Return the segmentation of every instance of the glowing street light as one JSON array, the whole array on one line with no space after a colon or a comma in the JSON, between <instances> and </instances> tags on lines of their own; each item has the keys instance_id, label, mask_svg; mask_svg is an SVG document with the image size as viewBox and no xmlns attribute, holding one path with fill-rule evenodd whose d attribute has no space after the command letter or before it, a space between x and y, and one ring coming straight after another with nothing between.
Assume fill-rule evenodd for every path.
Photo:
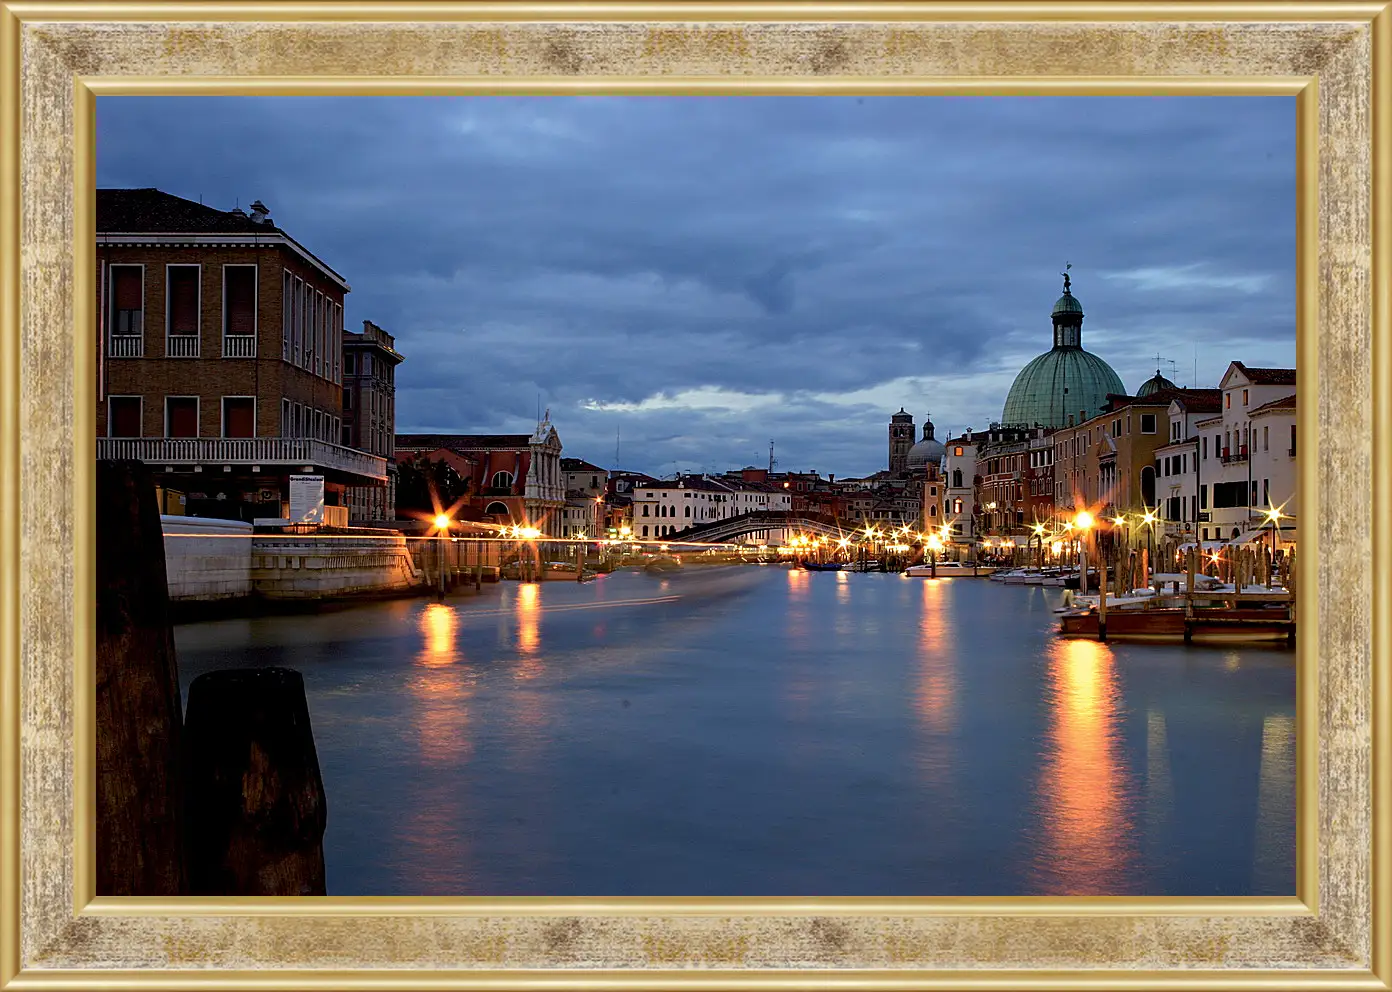
<instances>
[{"instance_id":1,"label":"glowing street light","mask_svg":"<svg viewBox=\"0 0 1392 992\"><path fill-rule=\"evenodd\" d=\"M441 530L446 530L450 527L451 521L450 517L445 514L440 514L434 517L433 522L434 527Z\"/></svg>"},{"instance_id":2,"label":"glowing street light","mask_svg":"<svg viewBox=\"0 0 1392 992\"><path fill-rule=\"evenodd\" d=\"M1095 522L1093 517L1088 511L1084 510L1078 513L1074 522L1079 529L1085 531L1091 528Z\"/></svg>"}]
</instances>

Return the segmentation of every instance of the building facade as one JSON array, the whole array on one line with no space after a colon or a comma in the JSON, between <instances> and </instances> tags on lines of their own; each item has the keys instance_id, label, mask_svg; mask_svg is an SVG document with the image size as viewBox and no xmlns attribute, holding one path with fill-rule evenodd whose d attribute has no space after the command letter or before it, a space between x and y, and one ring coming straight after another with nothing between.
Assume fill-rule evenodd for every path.
<instances>
[{"instance_id":1,"label":"building facade","mask_svg":"<svg viewBox=\"0 0 1392 992\"><path fill-rule=\"evenodd\" d=\"M404 357L394 349L394 337L372 322L364 319L362 333L343 331L343 388L342 419L343 445L384 457L387 464L386 486L352 487L345 491L350 518L365 521L389 521L395 519L397 471L394 455L395 425L395 370Z\"/></svg>"},{"instance_id":2,"label":"building facade","mask_svg":"<svg viewBox=\"0 0 1392 992\"><path fill-rule=\"evenodd\" d=\"M386 458L342 444L342 307L349 287L343 277L274 224L262 203L253 202L251 213L219 210L154 189L103 189L97 191L98 458L137 459L150 465L161 488L186 494L189 514L250 520L285 516L290 475L322 475L327 506L343 506L347 488L387 484Z\"/></svg>"},{"instance_id":3,"label":"building facade","mask_svg":"<svg viewBox=\"0 0 1392 992\"><path fill-rule=\"evenodd\" d=\"M561 536L566 495L564 477L561 467L561 443L548 413L531 435L398 434L395 439L395 458L399 462L418 454L445 449L469 458L475 464L466 504L483 517L497 524L537 527L546 536Z\"/></svg>"}]
</instances>

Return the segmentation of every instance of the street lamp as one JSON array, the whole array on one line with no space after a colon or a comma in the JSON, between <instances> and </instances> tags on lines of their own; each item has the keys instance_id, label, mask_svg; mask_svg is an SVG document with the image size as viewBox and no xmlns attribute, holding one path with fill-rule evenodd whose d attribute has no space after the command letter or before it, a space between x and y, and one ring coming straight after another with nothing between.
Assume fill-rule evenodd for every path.
<instances>
[{"instance_id":1,"label":"street lamp","mask_svg":"<svg viewBox=\"0 0 1392 992\"><path fill-rule=\"evenodd\" d=\"M1087 542L1088 534L1095 522L1093 516L1086 510L1081 510L1074 519L1073 525L1082 535L1080 542L1080 566L1079 589L1080 594L1086 594L1088 565L1087 558Z\"/></svg>"},{"instance_id":2,"label":"street lamp","mask_svg":"<svg viewBox=\"0 0 1392 992\"><path fill-rule=\"evenodd\" d=\"M936 578L936 560L937 554L943 547L941 539L937 535L933 535L928 538L927 545L929 551L930 565L930 577Z\"/></svg>"},{"instance_id":3,"label":"street lamp","mask_svg":"<svg viewBox=\"0 0 1392 992\"><path fill-rule=\"evenodd\" d=\"M1281 512L1281 507L1273 507L1269 505L1265 512L1266 520L1272 527L1271 553L1273 564L1275 559L1277 532L1279 525L1278 521L1285 515ZM1268 569L1268 589L1272 588L1272 570Z\"/></svg>"},{"instance_id":4,"label":"street lamp","mask_svg":"<svg viewBox=\"0 0 1392 992\"><path fill-rule=\"evenodd\" d=\"M440 597L444 597L445 591L444 564L444 540L436 540L437 552L438 592ZM443 532L448 537L451 520L448 515L443 513L435 516L432 522L434 530Z\"/></svg>"}]
</instances>

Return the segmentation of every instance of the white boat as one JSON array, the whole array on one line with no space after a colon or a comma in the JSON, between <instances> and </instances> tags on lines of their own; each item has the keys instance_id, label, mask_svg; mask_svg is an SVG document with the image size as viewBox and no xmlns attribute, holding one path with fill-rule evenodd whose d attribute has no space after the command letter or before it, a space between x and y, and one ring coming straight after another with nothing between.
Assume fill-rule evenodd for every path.
<instances>
[{"instance_id":1,"label":"white boat","mask_svg":"<svg viewBox=\"0 0 1392 992\"><path fill-rule=\"evenodd\" d=\"M936 577L940 578L955 577L987 577L997 570L989 566L978 566L970 562L944 561L935 565L923 564L911 566L905 570L904 574L910 577Z\"/></svg>"}]
</instances>

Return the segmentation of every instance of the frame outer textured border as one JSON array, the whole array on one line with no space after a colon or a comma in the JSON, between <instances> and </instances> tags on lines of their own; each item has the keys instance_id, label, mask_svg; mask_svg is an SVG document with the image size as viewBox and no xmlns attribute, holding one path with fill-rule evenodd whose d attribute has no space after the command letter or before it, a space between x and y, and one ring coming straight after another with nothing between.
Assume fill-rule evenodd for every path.
<instances>
[{"instance_id":1,"label":"frame outer textured border","mask_svg":"<svg viewBox=\"0 0 1392 992\"><path fill-rule=\"evenodd\" d=\"M635 984L714 987L812 981L882 988L943 983L992 987L1332 985L1386 989L1386 940L1370 928L1374 910L1387 923L1387 666L1372 667L1374 620L1386 645L1387 558L1366 553L1376 506L1384 512L1387 468L1387 352L1373 340L1373 318L1387 331L1387 151L1372 161L1373 59L1386 71L1387 5L1230 5L1000 5L1027 24L954 21L949 9L903 4L864 8L865 24L761 23L724 4L711 24L691 6L594 7L612 20L579 23L585 8L534 7L537 20L569 16L578 23L525 23L525 3L477 24L464 6L283 5L315 20L257 23L271 7L11 4L0 8L3 68L0 257L0 305L0 512L0 661L0 713L6 741L0 862L5 872L0 979L17 987L107 985L377 987L361 968L392 968L391 987ZM983 915L859 912L850 900L795 914L686 911L642 916L642 899L593 912L521 912L509 901L495 917L430 905L422 915L342 912L332 915L240 915L229 900L222 916L75 909L77 819L85 805L74 745L90 744L73 694L88 678L90 639L54 617L91 618L90 486L91 399L79 396L91 365L80 357L91 306L72 292L90 285L92 263L72 249L90 227L76 183L90 180L90 115L93 93L120 91L122 82L170 92L182 77L216 77L204 91L235 88L238 77L272 75L371 92L372 80L348 80L366 65L382 76L468 77L455 86L477 92L521 75L551 93L656 75L689 92L703 73L834 90L838 80L1004 77L1021 68L1037 76L1317 78L1318 110L1301 118L1319 143L1303 149L1302 170L1318 162L1318 229L1300 232L1319 252L1302 254L1301 433L1320 442L1302 475L1303 509L1319 508L1317 561L1302 558L1317 587L1319 706L1299 727L1319 726L1319 785L1302 759L1303 827L1318 818L1318 917L1286 905L1211 913L1196 899L1161 914L1110 915L1099 899L1044 917L1007 916L1020 902L986 900ZM820 969L794 980L749 969ZM1314 646L1302 631L1302 666L1315 664ZM1387 135L1387 98L1378 98L1379 134ZM166 24L164 17L211 17L217 22ZM1370 267L1376 223L1381 275ZM1145 22L1183 12L1188 24ZM1367 969L1381 945L1381 980ZM624 11L651 17L652 23L626 23ZM779 8L785 21L813 8ZM1317 357L1315 390L1305 361ZM353 14L378 23L338 23Z\"/></svg>"}]
</instances>

